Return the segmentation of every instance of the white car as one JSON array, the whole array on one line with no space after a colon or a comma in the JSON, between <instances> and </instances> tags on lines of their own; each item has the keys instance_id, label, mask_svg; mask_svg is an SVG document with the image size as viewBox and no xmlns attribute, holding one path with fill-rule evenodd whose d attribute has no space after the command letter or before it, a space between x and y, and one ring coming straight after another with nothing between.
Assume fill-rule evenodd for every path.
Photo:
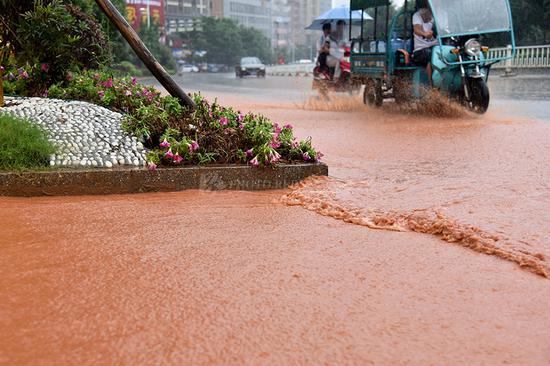
<instances>
[{"instance_id":1,"label":"white car","mask_svg":"<svg viewBox=\"0 0 550 366\"><path fill-rule=\"evenodd\" d=\"M189 64L180 64L178 67L178 72L179 74L195 72L199 72L199 70L197 66Z\"/></svg>"}]
</instances>

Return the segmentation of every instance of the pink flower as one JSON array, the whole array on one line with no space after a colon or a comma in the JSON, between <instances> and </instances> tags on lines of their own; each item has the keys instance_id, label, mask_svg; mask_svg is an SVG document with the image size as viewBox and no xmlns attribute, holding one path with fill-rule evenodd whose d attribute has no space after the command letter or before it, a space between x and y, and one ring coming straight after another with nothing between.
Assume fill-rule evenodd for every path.
<instances>
[{"instance_id":1,"label":"pink flower","mask_svg":"<svg viewBox=\"0 0 550 366\"><path fill-rule=\"evenodd\" d=\"M41 71L45 73L47 73L49 70L49 65L45 63L42 63L41 66Z\"/></svg>"},{"instance_id":2,"label":"pink flower","mask_svg":"<svg viewBox=\"0 0 550 366\"><path fill-rule=\"evenodd\" d=\"M279 142L274 139L270 142L269 146L274 149L276 149L280 147L282 145Z\"/></svg>"},{"instance_id":3,"label":"pink flower","mask_svg":"<svg viewBox=\"0 0 550 366\"><path fill-rule=\"evenodd\" d=\"M292 130L293 128L294 127L290 124L287 124L283 127L286 129Z\"/></svg>"},{"instance_id":4,"label":"pink flower","mask_svg":"<svg viewBox=\"0 0 550 366\"><path fill-rule=\"evenodd\" d=\"M256 156L255 158L250 161L250 163L253 167L257 167L259 166L259 162Z\"/></svg>"},{"instance_id":5,"label":"pink flower","mask_svg":"<svg viewBox=\"0 0 550 366\"><path fill-rule=\"evenodd\" d=\"M239 129L242 130L246 129L245 128L245 124L244 123L240 123L239 125Z\"/></svg>"},{"instance_id":6,"label":"pink flower","mask_svg":"<svg viewBox=\"0 0 550 366\"><path fill-rule=\"evenodd\" d=\"M291 144L291 148L293 149L297 149L299 147L299 143L295 141Z\"/></svg>"},{"instance_id":7,"label":"pink flower","mask_svg":"<svg viewBox=\"0 0 550 366\"><path fill-rule=\"evenodd\" d=\"M172 159L174 156L173 151L172 153L171 147L165 154L164 156L169 159Z\"/></svg>"},{"instance_id":8,"label":"pink flower","mask_svg":"<svg viewBox=\"0 0 550 366\"><path fill-rule=\"evenodd\" d=\"M71 73L73 72L68 72L66 78L68 81L72 81L74 78L73 74Z\"/></svg>"},{"instance_id":9,"label":"pink flower","mask_svg":"<svg viewBox=\"0 0 550 366\"><path fill-rule=\"evenodd\" d=\"M324 154L322 152L318 151L316 153L316 160L319 161L324 157Z\"/></svg>"},{"instance_id":10,"label":"pink flower","mask_svg":"<svg viewBox=\"0 0 550 366\"><path fill-rule=\"evenodd\" d=\"M239 111L239 114L237 118L237 120L239 123L243 121L244 119L244 115L242 115Z\"/></svg>"},{"instance_id":11,"label":"pink flower","mask_svg":"<svg viewBox=\"0 0 550 366\"><path fill-rule=\"evenodd\" d=\"M0 73L3 73L5 70L6 69L2 66L0 66Z\"/></svg>"},{"instance_id":12,"label":"pink flower","mask_svg":"<svg viewBox=\"0 0 550 366\"><path fill-rule=\"evenodd\" d=\"M47 98L48 96L48 90L45 90L42 94L41 96L44 98Z\"/></svg>"},{"instance_id":13,"label":"pink flower","mask_svg":"<svg viewBox=\"0 0 550 366\"><path fill-rule=\"evenodd\" d=\"M28 79L29 77L29 75L27 71L21 68L19 70L18 68L18 73L20 78L24 79Z\"/></svg>"},{"instance_id":14,"label":"pink flower","mask_svg":"<svg viewBox=\"0 0 550 366\"><path fill-rule=\"evenodd\" d=\"M152 162L148 162L148 169L151 171L155 171L157 170L157 166L156 164Z\"/></svg>"},{"instance_id":15,"label":"pink flower","mask_svg":"<svg viewBox=\"0 0 550 366\"><path fill-rule=\"evenodd\" d=\"M106 93L102 90L100 90L99 92L98 90L98 95L101 100L104 98L105 94Z\"/></svg>"},{"instance_id":16,"label":"pink flower","mask_svg":"<svg viewBox=\"0 0 550 366\"><path fill-rule=\"evenodd\" d=\"M126 95L124 96L132 96L132 91L130 90L126 90L124 94Z\"/></svg>"},{"instance_id":17,"label":"pink flower","mask_svg":"<svg viewBox=\"0 0 550 366\"><path fill-rule=\"evenodd\" d=\"M164 138L163 142L161 142L159 146L162 148L168 148L172 145L165 139Z\"/></svg>"},{"instance_id":18,"label":"pink flower","mask_svg":"<svg viewBox=\"0 0 550 366\"><path fill-rule=\"evenodd\" d=\"M220 120L220 124L223 126L227 126L229 122L227 118L225 117L221 117Z\"/></svg>"},{"instance_id":19,"label":"pink flower","mask_svg":"<svg viewBox=\"0 0 550 366\"><path fill-rule=\"evenodd\" d=\"M252 157L253 155L253 149L250 149L246 151L246 156L248 157Z\"/></svg>"},{"instance_id":20,"label":"pink flower","mask_svg":"<svg viewBox=\"0 0 550 366\"><path fill-rule=\"evenodd\" d=\"M279 153L275 152L274 152L270 154L270 163L272 164L276 163L280 160L281 156Z\"/></svg>"},{"instance_id":21,"label":"pink flower","mask_svg":"<svg viewBox=\"0 0 550 366\"><path fill-rule=\"evenodd\" d=\"M132 77L131 82L131 84L135 86L137 83L137 79L134 77Z\"/></svg>"},{"instance_id":22,"label":"pink flower","mask_svg":"<svg viewBox=\"0 0 550 366\"><path fill-rule=\"evenodd\" d=\"M199 144L195 141L191 141L191 144L189 146L189 153L193 153L193 152L198 150L199 148Z\"/></svg>"},{"instance_id":23,"label":"pink flower","mask_svg":"<svg viewBox=\"0 0 550 366\"><path fill-rule=\"evenodd\" d=\"M274 125L274 132L277 136L278 135L282 132L282 128L276 123Z\"/></svg>"},{"instance_id":24,"label":"pink flower","mask_svg":"<svg viewBox=\"0 0 550 366\"><path fill-rule=\"evenodd\" d=\"M174 165L175 164L180 164L184 159L178 154L180 153L176 153L173 158Z\"/></svg>"},{"instance_id":25,"label":"pink flower","mask_svg":"<svg viewBox=\"0 0 550 366\"><path fill-rule=\"evenodd\" d=\"M101 83L102 86L106 88L112 88L113 86L113 80L112 78L108 78L107 81Z\"/></svg>"},{"instance_id":26,"label":"pink flower","mask_svg":"<svg viewBox=\"0 0 550 366\"><path fill-rule=\"evenodd\" d=\"M303 153L303 160L306 161L310 161L311 159L311 158L308 152L304 152L306 153Z\"/></svg>"}]
</instances>

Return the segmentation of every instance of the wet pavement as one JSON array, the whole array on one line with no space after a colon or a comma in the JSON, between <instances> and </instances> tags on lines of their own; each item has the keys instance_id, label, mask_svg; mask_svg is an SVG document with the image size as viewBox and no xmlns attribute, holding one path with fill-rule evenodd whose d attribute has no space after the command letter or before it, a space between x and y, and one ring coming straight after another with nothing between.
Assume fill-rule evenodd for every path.
<instances>
[{"instance_id":1,"label":"wet pavement","mask_svg":"<svg viewBox=\"0 0 550 366\"><path fill-rule=\"evenodd\" d=\"M176 81L188 92L202 91L213 95L217 93L237 95L268 103L300 103L315 95L311 90L311 77L269 77L265 79L256 77L236 78L234 74L225 73L221 74L203 74L189 73L174 77ZM510 115L526 116L532 118L550 120L550 70L546 73L531 75L521 75L514 77L504 77L497 74L491 75L489 82L492 99L492 109ZM158 86L156 81L149 79L144 79L149 83Z\"/></svg>"},{"instance_id":2,"label":"wet pavement","mask_svg":"<svg viewBox=\"0 0 550 366\"><path fill-rule=\"evenodd\" d=\"M231 74L215 75L186 75L179 79L183 86L241 109L264 113L275 121L293 124L299 137L312 136L315 145L325 153L331 177L307 181L288 190L261 193L188 191L179 193L97 197L0 198L0 297L0 364L354 364L421 365L502 364L547 365L550 358L550 279L550 214L550 106L550 88L544 76L493 79L493 107L485 116L473 116L442 101L434 107L442 113L438 118L419 110L386 105L380 110L365 108L357 98L336 97L327 105L310 96L308 78L235 79Z\"/></svg>"}]
</instances>

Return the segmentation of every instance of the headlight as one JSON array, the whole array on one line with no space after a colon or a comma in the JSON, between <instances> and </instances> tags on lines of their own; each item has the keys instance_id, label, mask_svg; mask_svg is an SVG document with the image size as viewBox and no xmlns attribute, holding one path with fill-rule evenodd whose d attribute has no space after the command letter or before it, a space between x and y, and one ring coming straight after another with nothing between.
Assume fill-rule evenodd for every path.
<instances>
[{"instance_id":1,"label":"headlight","mask_svg":"<svg viewBox=\"0 0 550 366\"><path fill-rule=\"evenodd\" d=\"M480 42L476 39L469 39L465 44L465 53L471 56L477 56L480 54L481 50L481 46Z\"/></svg>"},{"instance_id":2,"label":"headlight","mask_svg":"<svg viewBox=\"0 0 550 366\"><path fill-rule=\"evenodd\" d=\"M241 67L242 71L246 71L247 70L246 67Z\"/></svg>"},{"instance_id":3,"label":"headlight","mask_svg":"<svg viewBox=\"0 0 550 366\"><path fill-rule=\"evenodd\" d=\"M260 66L260 70L264 70L265 68L265 66Z\"/></svg>"}]
</instances>

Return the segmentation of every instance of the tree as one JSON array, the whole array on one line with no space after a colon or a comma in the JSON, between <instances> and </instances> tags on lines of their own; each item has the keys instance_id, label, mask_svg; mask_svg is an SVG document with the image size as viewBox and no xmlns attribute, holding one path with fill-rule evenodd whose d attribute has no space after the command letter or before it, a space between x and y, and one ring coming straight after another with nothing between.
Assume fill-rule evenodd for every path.
<instances>
[{"instance_id":1,"label":"tree","mask_svg":"<svg viewBox=\"0 0 550 366\"><path fill-rule=\"evenodd\" d=\"M209 63L214 63L230 65L234 65L238 63L242 57L251 56L255 56L260 58L265 61L271 61L271 51L269 45L269 40L257 29L240 26L234 21L230 19L220 19L212 17L206 17L201 19L200 23L196 30L189 32L180 33L180 37L188 44L193 51L207 51L206 57Z\"/></svg>"},{"instance_id":2,"label":"tree","mask_svg":"<svg viewBox=\"0 0 550 366\"><path fill-rule=\"evenodd\" d=\"M550 23L550 0L511 0L511 5L515 31L518 45L523 45L549 43Z\"/></svg>"}]
</instances>

